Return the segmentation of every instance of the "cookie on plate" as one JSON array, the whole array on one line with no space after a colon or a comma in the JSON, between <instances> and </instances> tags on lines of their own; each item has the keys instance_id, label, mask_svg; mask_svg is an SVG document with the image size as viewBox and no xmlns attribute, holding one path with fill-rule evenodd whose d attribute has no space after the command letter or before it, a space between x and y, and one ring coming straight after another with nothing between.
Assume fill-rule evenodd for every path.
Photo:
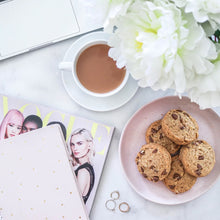
<instances>
[{"instance_id":1,"label":"cookie on plate","mask_svg":"<svg viewBox=\"0 0 220 220\"><path fill-rule=\"evenodd\" d=\"M198 132L199 128L197 123L195 119L190 116L187 112L180 110L173 109L173 110L168 111L162 120L162 129L165 135L170 139L177 144L181 145L185 145L197 139L198 137Z\"/></svg>"},{"instance_id":2,"label":"cookie on plate","mask_svg":"<svg viewBox=\"0 0 220 220\"><path fill-rule=\"evenodd\" d=\"M167 188L173 192L177 194L185 192L192 188L192 187L195 183L197 179L197 178L191 175L186 172L180 159L179 160L179 156L174 156L176 157L172 157L171 170L168 176L163 180Z\"/></svg>"},{"instance_id":3,"label":"cookie on plate","mask_svg":"<svg viewBox=\"0 0 220 220\"><path fill-rule=\"evenodd\" d=\"M215 163L215 153L213 149L206 141L202 140L197 140L187 145L182 147L180 151L180 158L186 171L187 172L192 175L196 177L201 177L205 176L209 174L213 168Z\"/></svg>"},{"instance_id":4,"label":"cookie on plate","mask_svg":"<svg viewBox=\"0 0 220 220\"><path fill-rule=\"evenodd\" d=\"M160 120L153 122L148 128L146 132L145 138L147 143L157 143L165 147L171 155L172 156L176 155L181 146L177 144L176 144L168 138L165 135L162 130L161 120Z\"/></svg>"},{"instance_id":5,"label":"cookie on plate","mask_svg":"<svg viewBox=\"0 0 220 220\"><path fill-rule=\"evenodd\" d=\"M142 146L136 158L136 163L139 171L143 176L149 180L154 182L158 182L159 180L163 180L168 174L170 172L171 162L171 157L168 151L162 146L158 144L154 143L150 143Z\"/></svg>"}]
</instances>

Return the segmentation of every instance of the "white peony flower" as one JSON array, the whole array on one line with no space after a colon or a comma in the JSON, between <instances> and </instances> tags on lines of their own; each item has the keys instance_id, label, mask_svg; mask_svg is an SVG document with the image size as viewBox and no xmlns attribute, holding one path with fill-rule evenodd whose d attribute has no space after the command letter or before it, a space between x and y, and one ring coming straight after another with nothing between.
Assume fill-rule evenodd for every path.
<instances>
[{"instance_id":1,"label":"white peony flower","mask_svg":"<svg viewBox=\"0 0 220 220\"><path fill-rule=\"evenodd\" d=\"M214 65L215 65L214 69L210 74L206 75L197 75L197 76L194 80L189 83L189 90L188 92L191 99L193 101L199 104L202 109L207 108L220 106L220 49L218 54L219 54L218 58L214 61Z\"/></svg>"},{"instance_id":2,"label":"white peony flower","mask_svg":"<svg viewBox=\"0 0 220 220\"><path fill-rule=\"evenodd\" d=\"M220 27L220 1L218 0L171 0L179 7L185 7L185 12L188 13L192 13L197 22L203 23L207 21L209 21L211 25L214 29L216 29Z\"/></svg>"},{"instance_id":3,"label":"white peony flower","mask_svg":"<svg viewBox=\"0 0 220 220\"><path fill-rule=\"evenodd\" d=\"M219 75L220 69L220 62L218 62L215 66L215 68L213 72L208 76L198 77L193 83L194 86L188 92L191 99L193 101L199 104L202 109L207 108L220 106L220 73Z\"/></svg>"},{"instance_id":4,"label":"white peony flower","mask_svg":"<svg viewBox=\"0 0 220 220\"><path fill-rule=\"evenodd\" d=\"M111 32L115 24L115 22L118 18L118 17L123 15L126 14L127 10L129 7L134 1L135 0L109 0L109 3L107 7L108 13L107 11L108 16L105 21L104 23L104 27L106 32L109 31ZM105 0L104 2L106 2Z\"/></svg>"},{"instance_id":5,"label":"white peony flower","mask_svg":"<svg viewBox=\"0 0 220 220\"><path fill-rule=\"evenodd\" d=\"M161 89L165 90L169 88L174 88L179 94L189 89L188 82L193 81L199 75L207 75L211 73L214 67L209 59L216 59L217 54L214 44L207 38L203 29L190 14L183 14L180 9L173 4L166 1L162 1L156 0L152 2L150 1L137 0L131 3L124 13L120 14L115 18L113 24L108 24L112 27L114 24L117 28L109 41L111 48L109 54L112 58L116 60L119 68L125 66L132 76L139 81L139 85L142 87L150 86L154 89Z\"/></svg>"}]
</instances>

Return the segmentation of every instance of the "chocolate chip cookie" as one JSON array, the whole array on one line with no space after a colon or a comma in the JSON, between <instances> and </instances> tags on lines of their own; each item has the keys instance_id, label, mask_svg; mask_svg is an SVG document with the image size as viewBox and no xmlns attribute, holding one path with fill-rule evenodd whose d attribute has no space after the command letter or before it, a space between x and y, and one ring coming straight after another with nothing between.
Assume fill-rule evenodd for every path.
<instances>
[{"instance_id":1,"label":"chocolate chip cookie","mask_svg":"<svg viewBox=\"0 0 220 220\"><path fill-rule=\"evenodd\" d=\"M195 119L190 116L187 112L180 110L173 109L166 113L162 120L162 129L165 135L174 142L179 145L185 145L190 143L198 138L198 132L199 128L197 123Z\"/></svg>"},{"instance_id":2,"label":"chocolate chip cookie","mask_svg":"<svg viewBox=\"0 0 220 220\"><path fill-rule=\"evenodd\" d=\"M172 156L173 156L177 153L180 148L180 145L176 144L168 138L165 135L162 130L161 120L159 120L154 122L148 127L145 138L147 143L157 143L165 147L171 155Z\"/></svg>"},{"instance_id":3,"label":"chocolate chip cookie","mask_svg":"<svg viewBox=\"0 0 220 220\"><path fill-rule=\"evenodd\" d=\"M155 182L159 182L157 181L162 180L167 176L170 171L171 165L171 157L168 151L162 146L158 144L154 143L150 143L142 146L138 154L137 153L136 161L137 167L139 171L143 176L149 180Z\"/></svg>"},{"instance_id":4,"label":"chocolate chip cookie","mask_svg":"<svg viewBox=\"0 0 220 220\"><path fill-rule=\"evenodd\" d=\"M206 141L202 140L197 140L187 145L182 147L180 151L180 158L186 171L187 172L192 175L196 177L201 177L205 176L209 174L213 168L215 163L215 153L213 149Z\"/></svg>"},{"instance_id":5,"label":"chocolate chip cookie","mask_svg":"<svg viewBox=\"0 0 220 220\"><path fill-rule=\"evenodd\" d=\"M177 194L185 192L192 188L192 187L195 183L197 179L197 178L191 175L186 172L180 159L179 160L179 156L174 156L176 157L172 157L171 170L168 176L163 180L168 189Z\"/></svg>"}]
</instances>

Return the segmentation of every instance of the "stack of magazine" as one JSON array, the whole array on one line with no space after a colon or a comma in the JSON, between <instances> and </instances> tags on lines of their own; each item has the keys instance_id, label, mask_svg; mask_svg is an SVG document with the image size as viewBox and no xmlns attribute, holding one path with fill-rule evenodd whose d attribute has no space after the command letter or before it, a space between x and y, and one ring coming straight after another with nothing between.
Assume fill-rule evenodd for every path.
<instances>
[{"instance_id":1,"label":"stack of magazine","mask_svg":"<svg viewBox=\"0 0 220 220\"><path fill-rule=\"evenodd\" d=\"M0 95L0 167L1 179L5 180L0 182L0 214L5 220L17 216L15 219L39 219L36 213L44 214L45 219L61 219L53 215L55 209L57 214L66 219L85 219L87 214L79 214L76 210L83 210L84 204L89 215L93 203L114 130L113 126L107 125L53 109L33 103L15 98ZM68 213L69 217L65 218L64 213ZM79 193L81 200L76 200ZM82 207L80 206L79 201L82 201ZM77 201L78 208L74 205Z\"/></svg>"}]
</instances>

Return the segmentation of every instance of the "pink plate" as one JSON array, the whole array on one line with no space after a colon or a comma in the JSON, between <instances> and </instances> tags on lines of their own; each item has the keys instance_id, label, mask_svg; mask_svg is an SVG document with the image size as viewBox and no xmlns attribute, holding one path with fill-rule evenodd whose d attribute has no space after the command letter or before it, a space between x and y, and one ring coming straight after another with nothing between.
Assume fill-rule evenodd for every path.
<instances>
[{"instance_id":1,"label":"pink plate","mask_svg":"<svg viewBox=\"0 0 220 220\"><path fill-rule=\"evenodd\" d=\"M157 203L171 205L185 203L198 197L211 188L211 187L220 175L220 150L219 146L220 139L219 135L220 127L220 118L212 109L200 110L197 104L190 102L189 98L185 97L181 99L175 96L171 96L156 100L146 105L136 112L128 122L123 131L120 142L119 151L121 163L122 166L128 181L134 190L144 198ZM184 193L176 195L167 189L162 181L154 183L145 179L138 171L135 161L136 156L139 151L141 146L145 144L145 133L148 126L153 122L162 118L165 113L172 109L180 109L184 110L193 116L197 120L199 127L199 139L204 139L214 148L216 156L216 164L210 174L205 177L198 178L194 186L188 191Z\"/></svg>"}]
</instances>

